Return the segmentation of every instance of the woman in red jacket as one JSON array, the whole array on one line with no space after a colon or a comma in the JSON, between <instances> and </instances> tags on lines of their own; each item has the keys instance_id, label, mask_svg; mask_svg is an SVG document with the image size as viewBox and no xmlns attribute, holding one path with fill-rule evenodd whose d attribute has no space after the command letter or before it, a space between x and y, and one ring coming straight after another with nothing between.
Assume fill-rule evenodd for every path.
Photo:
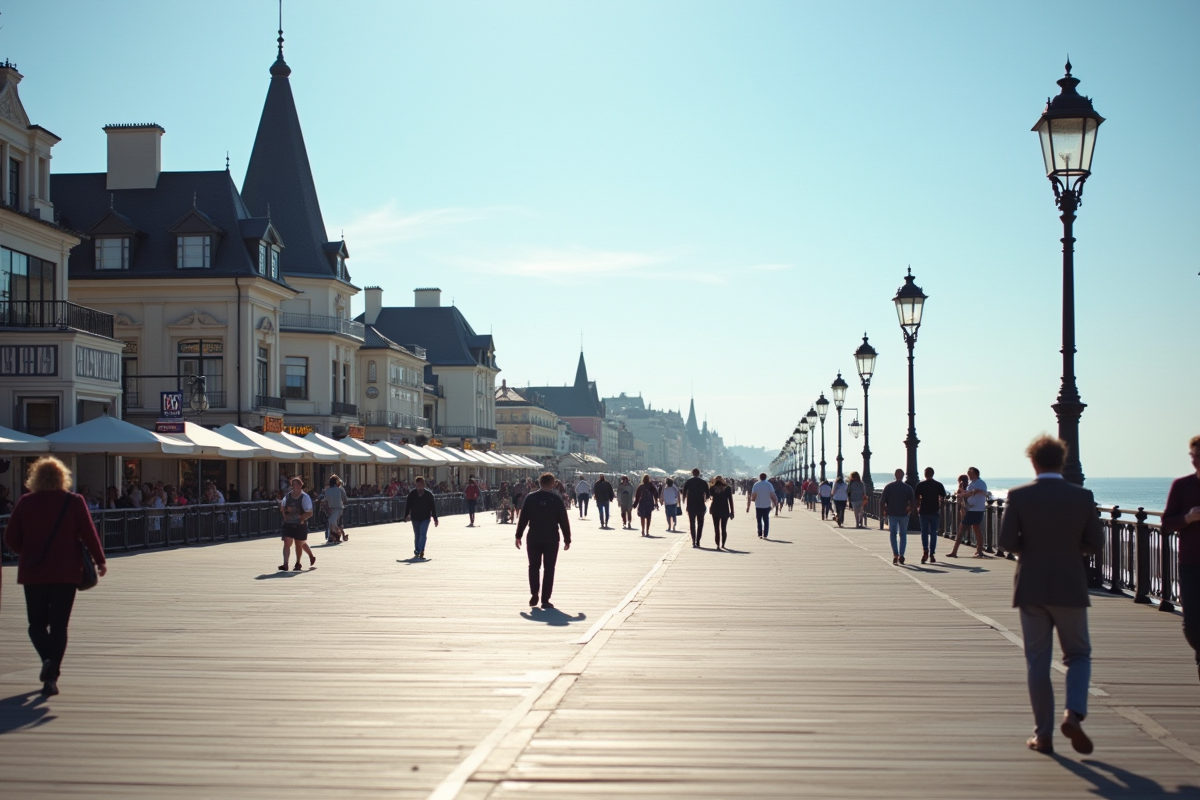
<instances>
[{"instance_id":1,"label":"woman in red jacket","mask_svg":"<svg viewBox=\"0 0 1200 800\"><path fill-rule=\"evenodd\" d=\"M71 483L71 473L61 461L51 456L37 459L30 468L26 484L30 491L19 499L11 515L4 537L9 548L19 555L17 583L24 585L30 638L43 663L40 679L43 683L42 695L58 695L57 681L67 642L67 630L75 595L83 574L83 560L79 543L83 543L93 558L100 577L106 574L104 551L86 503L82 497L66 490Z\"/></svg>"}]
</instances>

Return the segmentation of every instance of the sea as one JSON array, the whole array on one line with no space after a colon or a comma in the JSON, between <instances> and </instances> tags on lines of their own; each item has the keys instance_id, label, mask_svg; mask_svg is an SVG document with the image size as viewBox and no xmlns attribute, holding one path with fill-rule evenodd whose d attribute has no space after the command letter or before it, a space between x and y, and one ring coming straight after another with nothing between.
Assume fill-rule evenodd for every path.
<instances>
[{"instance_id":1,"label":"sea","mask_svg":"<svg viewBox=\"0 0 1200 800\"><path fill-rule=\"evenodd\" d=\"M1084 486L1092 491L1098 504L1104 506L1119 506L1123 509L1135 510L1141 506L1148 511L1160 511L1165 507L1168 491L1174 478L1141 477L1137 478L1102 477L1086 477ZM1010 478L982 476L984 481L995 497L1004 497L1008 489L1029 482L1033 477ZM890 473L872 473L875 486L881 487L893 479ZM955 476L940 475L936 477L952 490Z\"/></svg>"}]
</instances>

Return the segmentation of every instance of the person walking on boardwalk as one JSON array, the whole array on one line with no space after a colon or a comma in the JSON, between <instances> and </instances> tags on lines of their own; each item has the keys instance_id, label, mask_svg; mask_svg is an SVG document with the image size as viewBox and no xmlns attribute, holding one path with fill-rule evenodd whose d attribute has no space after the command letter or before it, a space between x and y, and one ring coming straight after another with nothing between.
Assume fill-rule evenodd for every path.
<instances>
[{"instance_id":1,"label":"person walking on boardwalk","mask_svg":"<svg viewBox=\"0 0 1200 800\"><path fill-rule=\"evenodd\" d=\"M1066 702L1060 729L1078 753L1090 754L1094 745L1081 726L1086 714L1092 660L1086 609L1090 605L1084 556L1101 551L1105 542L1091 491L1064 481L1061 472L1067 453L1067 445L1057 438L1042 436L1034 440L1026 451L1037 477L1034 482L1010 489L1001 523L999 546L1019 556L1014 578L1013 606L1019 609L1027 667L1027 679L1035 723L1034 736L1027 740L1027 747L1041 753L1053 753L1055 702L1050 675L1053 633L1056 629L1066 671Z\"/></svg>"},{"instance_id":2,"label":"person walking on boardwalk","mask_svg":"<svg viewBox=\"0 0 1200 800\"><path fill-rule=\"evenodd\" d=\"M893 565L903 565L910 516L915 508L915 494L912 488L904 482L904 470L898 468L894 473L895 480L885 486L881 498L881 505L888 518L890 543L893 551Z\"/></svg>"},{"instance_id":3,"label":"person walking on boardwalk","mask_svg":"<svg viewBox=\"0 0 1200 800\"><path fill-rule=\"evenodd\" d=\"M1195 650L1198 673L1200 673L1200 436L1195 436L1189 442L1191 463L1195 473L1179 478L1172 483L1162 518L1162 528L1166 531L1178 531L1178 571L1179 595L1182 606L1183 628L1186 641Z\"/></svg>"},{"instance_id":4,"label":"person walking on boardwalk","mask_svg":"<svg viewBox=\"0 0 1200 800\"><path fill-rule=\"evenodd\" d=\"M627 475L622 475L617 490L617 498L621 516L623 529L632 529L632 512L635 494L635 488Z\"/></svg>"},{"instance_id":5,"label":"person walking on boardwalk","mask_svg":"<svg viewBox=\"0 0 1200 800\"><path fill-rule=\"evenodd\" d=\"M956 558L959 547L968 528L974 533L976 551L974 558L984 558L981 526L986 508L988 490L985 482L980 479L980 473L977 468L971 467L967 469L968 483L965 489L958 494L960 503L965 502L966 511L963 517L952 549L948 556Z\"/></svg>"},{"instance_id":6,"label":"person walking on boardwalk","mask_svg":"<svg viewBox=\"0 0 1200 800\"><path fill-rule=\"evenodd\" d=\"M713 520L714 535L717 549L724 550L727 538L727 529L728 521L734 517L734 503L732 487L726 484L722 476L718 475L713 480L709 493L712 500L710 509ZM695 546L699 546L698 542Z\"/></svg>"},{"instance_id":7,"label":"person walking on boardwalk","mask_svg":"<svg viewBox=\"0 0 1200 800\"><path fill-rule=\"evenodd\" d=\"M107 570L103 547L85 500L80 495L70 492L71 473L64 463L54 457L41 457L30 466L25 483L29 491L18 499L8 520L3 541L18 557L17 582L24 587L29 637L42 663L39 679L43 685L41 693L46 696L58 695L58 681L67 644L67 632L75 597L83 576L84 564L81 543L94 562L97 575L104 576Z\"/></svg>"},{"instance_id":8,"label":"person walking on boardwalk","mask_svg":"<svg viewBox=\"0 0 1200 800\"><path fill-rule=\"evenodd\" d=\"M786 499L787 508L790 513L793 509L795 497L796 486L794 481L788 480L785 485Z\"/></svg>"},{"instance_id":9,"label":"person walking on boardwalk","mask_svg":"<svg viewBox=\"0 0 1200 800\"><path fill-rule=\"evenodd\" d=\"M827 520L831 513L832 486L827 479L822 479L818 488L818 493L821 505L821 520Z\"/></svg>"},{"instance_id":10,"label":"person walking on boardwalk","mask_svg":"<svg viewBox=\"0 0 1200 800\"><path fill-rule=\"evenodd\" d=\"M592 487L587 481L585 477L581 475L575 487L575 491L579 514L580 519L587 517L589 501L592 491Z\"/></svg>"},{"instance_id":11,"label":"person walking on boardwalk","mask_svg":"<svg viewBox=\"0 0 1200 800\"><path fill-rule=\"evenodd\" d=\"M326 541L334 543L349 539L340 523L348 497L343 487L341 479L336 475L331 475L324 496L327 512L327 522Z\"/></svg>"},{"instance_id":12,"label":"person walking on boardwalk","mask_svg":"<svg viewBox=\"0 0 1200 800\"><path fill-rule=\"evenodd\" d=\"M777 499L772 484L768 481L765 473L760 473L758 482L753 485L747 500L747 514L752 503L755 508L758 537L763 539L768 538L770 521L770 513Z\"/></svg>"},{"instance_id":13,"label":"person walking on boardwalk","mask_svg":"<svg viewBox=\"0 0 1200 800\"><path fill-rule=\"evenodd\" d=\"M945 486L934 478L935 470L928 466L924 471L925 479L917 484L915 492L920 523L923 552L921 563L936 563L935 551L938 538L938 530L940 513L946 494Z\"/></svg>"},{"instance_id":14,"label":"person walking on boardwalk","mask_svg":"<svg viewBox=\"0 0 1200 800\"><path fill-rule=\"evenodd\" d=\"M693 468L691 477L683 484L682 491L684 502L689 518L690 531L694 547L699 547L703 532L706 509L706 502L711 493L709 484L700 477L700 472L699 468Z\"/></svg>"},{"instance_id":15,"label":"person walking on boardwalk","mask_svg":"<svg viewBox=\"0 0 1200 800\"><path fill-rule=\"evenodd\" d=\"M668 525L667 530L670 532L677 532L676 524L679 513L679 508L680 494L679 489L675 486L673 478L668 478L661 492L661 497Z\"/></svg>"},{"instance_id":16,"label":"person walking on boardwalk","mask_svg":"<svg viewBox=\"0 0 1200 800\"><path fill-rule=\"evenodd\" d=\"M659 501L659 494L648 474L643 476L641 484L637 488L634 500L637 509L641 527L641 535L645 537L650 536L650 525L653 512L657 509Z\"/></svg>"},{"instance_id":17,"label":"person walking on boardwalk","mask_svg":"<svg viewBox=\"0 0 1200 800\"><path fill-rule=\"evenodd\" d=\"M855 516L855 529L863 528L866 515L866 488L857 471L853 471L850 475L847 490L850 506Z\"/></svg>"},{"instance_id":18,"label":"person walking on boardwalk","mask_svg":"<svg viewBox=\"0 0 1200 800\"><path fill-rule=\"evenodd\" d=\"M554 607L550 600L554 584L555 570L560 541L559 534L561 529L563 550L570 550L571 534L566 506L560 495L554 491L555 477L550 473L544 473L539 480L540 490L528 495L522 508L515 536L516 548L521 549L523 534L528 526L529 532L526 548L528 563L528 576L531 595L529 605L536 606L540 600L542 608L549 609Z\"/></svg>"},{"instance_id":19,"label":"person walking on boardwalk","mask_svg":"<svg viewBox=\"0 0 1200 800\"><path fill-rule=\"evenodd\" d=\"M292 571L302 571L301 556L306 552L310 560L310 568L315 568L315 557L307 543L308 531L307 521L313 516L313 506L311 497L305 492L303 478L297 476L290 479L290 491L284 495L279 504L283 519L281 538L283 542L283 563L278 567L278 571L287 571L290 552L294 544L295 554L295 564Z\"/></svg>"},{"instance_id":20,"label":"person walking on boardwalk","mask_svg":"<svg viewBox=\"0 0 1200 800\"><path fill-rule=\"evenodd\" d=\"M604 475L600 475L593 487L593 497L598 513L601 529L607 529L610 518L610 505L615 498L615 492L612 484L607 481Z\"/></svg>"},{"instance_id":21,"label":"person walking on boardwalk","mask_svg":"<svg viewBox=\"0 0 1200 800\"><path fill-rule=\"evenodd\" d=\"M473 476L468 479L468 485L464 489L464 499L466 503L469 520L468 527L475 527L475 521L477 504L481 494L480 489Z\"/></svg>"},{"instance_id":22,"label":"person walking on boardwalk","mask_svg":"<svg viewBox=\"0 0 1200 800\"><path fill-rule=\"evenodd\" d=\"M414 534L414 558L418 560L425 560L425 550L430 520L436 528L439 523L435 499L432 493L426 490L425 481L423 477L418 476L415 480L415 487L409 494L406 501L405 516L403 521L411 520Z\"/></svg>"},{"instance_id":23,"label":"person walking on boardwalk","mask_svg":"<svg viewBox=\"0 0 1200 800\"><path fill-rule=\"evenodd\" d=\"M837 477L832 488L831 497L835 510L835 517L838 527L843 527L846 506L849 498L848 489L848 485L842 477Z\"/></svg>"}]
</instances>

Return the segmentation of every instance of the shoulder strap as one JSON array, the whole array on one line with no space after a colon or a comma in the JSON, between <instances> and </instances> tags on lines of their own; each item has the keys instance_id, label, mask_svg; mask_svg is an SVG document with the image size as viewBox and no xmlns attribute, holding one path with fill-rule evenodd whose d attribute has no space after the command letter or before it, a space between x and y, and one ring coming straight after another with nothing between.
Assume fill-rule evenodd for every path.
<instances>
[{"instance_id":1,"label":"shoulder strap","mask_svg":"<svg viewBox=\"0 0 1200 800\"><path fill-rule=\"evenodd\" d=\"M70 506L74 496L72 493L68 492L63 505L49 537L37 562L34 566L40 566L46 558L55 540L64 517Z\"/></svg>"}]
</instances>

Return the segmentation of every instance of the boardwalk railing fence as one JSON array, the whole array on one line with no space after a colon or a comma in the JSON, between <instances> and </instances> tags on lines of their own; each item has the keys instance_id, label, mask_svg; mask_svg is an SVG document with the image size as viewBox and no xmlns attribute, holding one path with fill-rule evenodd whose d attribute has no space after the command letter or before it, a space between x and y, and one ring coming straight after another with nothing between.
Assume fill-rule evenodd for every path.
<instances>
[{"instance_id":1,"label":"boardwalk railing fence","mask_svg":"<svg viewBox=\"0 0 1200 800\"><path fill-rule=\"evenodd\" d=\"M278 535L282 524L278 502L268 500L237 503L196 505L158 509L147 508L98 510L92 512L93 521L102 537L106 553L127 552ZM380 497L349 498L340 523L344 529L403 521L405 513L406 497ZM434 495L439 516L449 516L467 513L467 503L462 493L445 493ZM314 515L308 521L309 532L320 532L326 529L329 514L323 503L314 503ZM479 513L493 511L499 507L496 490L482 492L477 507ZM0 539L8 522L9 516L0 516ZM3 558L7 560L16 556L3 548Z\"/></svg>"},{"instance_id":2,"label":"boardwalk railing fence","mask_svg":"<svg viewBox=\"0 0 1200 800\"><path fill-rule=\"evenodd\" d=\"M1177 566L1179 541L1177 532L1162 530L1160 511L1149 511L1141 507L1133 510L1112 506L1096 506L1105 538L1103 551L1088 559L1089 583L1092 589L1103 589L1118 595L1132 594L1134 603L1150 604L1157 598L1160 611L1174 611L1179 597ZM1004 498L989 498L980 528L984 553L1013 560L1013 554L1003 552L998 543ZM955 538L959 527L959 501L948 495L940 512L939 531L942 537ZM880 513L882 491L876 491L868 496L867 516L879 522L880 530L886 527L885 515ZM976 546L974 532L969 530L963 537L964 545Z\"/></svg>"}]
</instances>

